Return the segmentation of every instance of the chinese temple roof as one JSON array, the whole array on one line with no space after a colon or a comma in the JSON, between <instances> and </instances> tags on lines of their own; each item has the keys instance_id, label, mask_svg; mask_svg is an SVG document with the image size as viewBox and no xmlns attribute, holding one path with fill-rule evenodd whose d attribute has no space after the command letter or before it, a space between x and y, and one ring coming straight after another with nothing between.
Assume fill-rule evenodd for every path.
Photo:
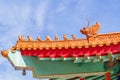
<instances>
[{"instance_id":1,"label":"chinese temple roof","mask_svg":"<svg viewBox=\"0 0 120 80\"><path fill-rule=\"evenodd\" d=\"M77 38L72 33L72 37L71 41L66 35L63 36L63 40L59 40L59 38L56 34L55 36L55 40L53 40L48 36L46 36L46 40L43 40L39 37L37 37L37 40L33 40L29 35L27 40L24 36L18 36L18 40L16 44L16 45L11 48L11 51L14 52L18 50L20 50L22 54L22 55L27 56L36 56L40 58L48 58L46 57L53 58L61 58L59 57L66 58L74 57L77 58L82 57L99 56L112 55L116 54L120 52L119 48L120 46L120 32L114 33L102 34L98 34L98 31L100 27L100 23L95 23L97 24L90 26L92 27L85 27L81 30L79 31L83 34L86 35L86 38L83 39Z\"/></svg>"},{"instance_id":2,"label":"chinese temple roof","mask_svg":"<svg viewBox=\"0 0 120 80\"><path fill-rule=\"evenodd\" d=\"M46 40L43 40L39 37L38 36L36 40L33 40L29 35L26 40L24 36L18 36L18 40L15 46L14 46L9 50L5 50L1 51L1 53L4 57L8 58L15 68L21 69L25 70L24 69L32 70L34 77L40 78L41 77L47 77L51 78L64 77L70 76L74 77L77 75L86 76L84 75L89 76L98 75L99 78L101 73L101 75L102 75L109 71L111 72L113 69L113 61L114 59L118 59L120 55L120 32L115 33L99 34L98 35L98 31L100 27L100 23L95 23L97 24L93 25L90 27L87 26L80 30L81 33L87 36L85 37L87 38L76 38L75 35L72 34L72 39L68 39L67 35L64 34L63 39L61 41L57 35L55 35L55 40L53 40L48 36L46 36ZM105 63L103 63L107 61L111 61L108 63L107 70L105 67ZM115 73L119 70L114 70L114 74ZM97 78L96 76L93 77ZM55 66L56 68L56 69L54 68ZM119 66L114 66L117 67ZM48 67L49 65L49 69Z\"/></svg>"},{"instance_id":3,"label":"chinese temple roof","mask_svg":"<svg viewBox=\"0 0 120 80\"><path fill-rule=\"evenodd\" d=\"M91 58L90 61L93 61L93 57L96 61L95 56L98 59L102 56L108 59L109 58L114 56L111 55L117 56L115 55L119 55L120 49L119 50L120 44L120 32L114 33L102 34L98 34L98 31L100 27L100 23L97 22L96 24L91 26L92 27L85 27L79 31L83 34L86 35L86 38L83 39L77 38L72 33L72 37L71 41L65 34L63 37L64 38L63 40L59 40L59 38L56 34L55 36L55 40L53 40L48 36L46 36L46 40L43 40L39 37L37 37L37 40L33 40L29 35L27 40L24 36L18 36L18 40L15 46L14 45L11 49L12 52L17 52L15 51L20 50L21 54L25 56L36 56L41 59L56 59L61 60L62 58L70 60L74 60L79 59L79 58L83 60L82 57L85 57L86 59ZM7 56L7 51L3 51L5 52L2 52L5 57Z\"/></svg>"}]
</instances>

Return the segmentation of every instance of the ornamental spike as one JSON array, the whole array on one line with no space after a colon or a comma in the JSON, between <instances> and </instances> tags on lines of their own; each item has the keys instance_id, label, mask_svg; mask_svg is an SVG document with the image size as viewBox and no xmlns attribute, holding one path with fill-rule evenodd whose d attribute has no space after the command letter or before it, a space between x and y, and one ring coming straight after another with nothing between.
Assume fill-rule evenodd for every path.
<instances>
[{"instance_id":1,"label":"ornamental spike","mask_svg":"<svg viewBox=\"0 0 120 80\"><path fill-rule=\"evenodd\" d=\"M42 41L42 40L38 35L37 37L37 41Z\"/></svg>"},{"instance_id":2,"label":"ornamental spike","mask_svg":"<svg viewBox=\"0 0 120 80\"><path fill-rule=\"evenodd\" d=\"M21 41L21 37L22 36L18 35L18 41Z\"/></svg>"},{"instance_id":3,"label":"ornamental spike","mask_svg":"<svg viewBox=\"0 0 120 80\"><path fill-rule=\"evenodd\" d=\"M70 40L68 39L66 34L63 35L64 40Z\"/></svg>"},{"instance_id":4,"label":"ornamental spike","mask_svg":"<svg viewBox=\"0 0 120 80\"><path fill-rule=\"evenodd\" d=\"M58 35L56 33L55 37L55 41L58 41L59 39Z\"/></svg>"},{"instance_id":5,"label":"ornamental spike","mask_svg":"<svg viewBox=\"0 0 120 80\"><path fill-rule=\"evenodd\" d=\"M25 41L25 38L23 34L21 37L22 42L23 41Z\"/></svg>"},{"instance_id":6,"label":"ornamental spike","mask_svg":"<svg viewBox=\"0 0 120 80\"><path fill-rule=\"evenodd\" d=\"M33 41L33 38L32 40L31 36L26 37L28 38L28 41Z\"/></svg>"},{"instance_id":7,"label":"ornamental spike","mask_svg":"<svg viewBox=\"0 0 120 80\"><path fill-rule=\"evenodd\" d=\"M76 40L77 39L75 35L73 34L71 35L73 40Z\"/></svg>"},{"instance_id":8,"label":"ornamental spike","mask_svg":"<svg viewBox=\"0 0 120 80\"><path fill-rule=\"evenodd\" d=\"M48 36L46 36L46 41L52 41L52 39Z\"/></svg>"}]
</instances>

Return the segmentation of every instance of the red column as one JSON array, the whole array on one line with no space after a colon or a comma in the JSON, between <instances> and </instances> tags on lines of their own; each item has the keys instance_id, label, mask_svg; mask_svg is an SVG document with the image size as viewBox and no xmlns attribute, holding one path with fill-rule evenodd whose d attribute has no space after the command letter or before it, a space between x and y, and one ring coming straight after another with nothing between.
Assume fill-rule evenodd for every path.
<instances>
[{"instance_id":1,"label":"red column","mask_svg":"<svg viewBox=\"0 0 120 80\"><path fill-rule=\"evenodd\" d=\"M80 80L85 80L85 78L80 78Z\"/></svg>"},{"instance_id":2,"label":"red column","mask_svg":"<svg viewBox=\"0 0 120 80\"><path fill-rule=\"evenodd\" d=\"M106 80L111 80L111 76L110 72L108 72L104 75L106 76Z\"/></svg>"}]
</instances>

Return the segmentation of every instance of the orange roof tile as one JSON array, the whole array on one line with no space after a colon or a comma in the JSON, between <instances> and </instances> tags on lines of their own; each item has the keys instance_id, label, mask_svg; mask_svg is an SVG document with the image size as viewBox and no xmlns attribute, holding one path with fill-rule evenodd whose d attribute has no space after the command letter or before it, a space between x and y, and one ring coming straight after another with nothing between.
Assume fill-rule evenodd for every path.
<instances>
[{"instance_id":1,"label":"orange roof tile","mask_svg":"<svg viewBox=\"0 0 120 80\"><path fill-rule=\"evenodd\" d=\"M85 34L87 38L81 39L77 38L73 35L72 34L72 38L71 40L66 37L68 36L64 35L63 38L64 38L63 40L59 40L59 38L56 34L55 36L55 40L53 40L48 36L46 36L46 40L44 41L40 39L42 38L38 37L37 36L37 40L33 40L30 36L28 36L28 40L26 40L24 36L19 36L18 39L17 44L10 49L13 51L15 51L21 49L23 50L28 49L28 50L32 49L36 50L38 48L41 50L45 48L46 50L47 48L47 50L51 48L54 49L58 48L59 49L66 48L64 49L73 48L83 48L81 47L89 48L91 46L93 47L100 46L100 47L104 45L110 46L108 45L113 44L115 45L119 43L120 41L120 32L115 33L103 34L98 34L98 29L100 28L100 24L98 23L97 23L91 27L84 27L83 30L80 30L82 34Z\"/></svg>"}]
</instances>

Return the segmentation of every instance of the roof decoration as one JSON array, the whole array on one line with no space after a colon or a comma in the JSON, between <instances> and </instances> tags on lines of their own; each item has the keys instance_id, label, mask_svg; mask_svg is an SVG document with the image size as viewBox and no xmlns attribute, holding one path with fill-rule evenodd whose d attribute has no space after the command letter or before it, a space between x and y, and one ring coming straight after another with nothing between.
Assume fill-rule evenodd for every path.
<instances>
[{"instance_id":1,"label":"roof decoration","mask_svg":"<svg viewBox=\"0 0 120 80\"><path fill-rule=\"evenodd\" d=\"M71 48L75 49L73 48L81 48L85 47L86 48L99 46L102 47L104 45L108 46L112 44L113 44L117 45L120 41L120 32L116 33L104 34L98 34L98 31L100 27L100 25L101 24L97 23L96 24L90 27L91 28L87 27L84 27L83 30L80 30L81 33L86 35L87 37L87 39L82 39L76 38L74 34L70 35L72 36L72 40L68 39L67 35L65 33L63 36L63 40L59 40L59 39L58 35L55 35L55 40L53 40L48 36L46 36L46 40L43 41L40 37L37 37L37 40L33 40L30 36L26 37L29 39L26 40L24 36L18 36L18 40L16 45L11 48L12 51L23 49L23 50L26 49L35 49L39 48L40 50L45 49L58 49L56 48L60 49L64 48L66 49Z\"/></svg>"},{"instance_id":2,"label":"roof decoration","mask_svg":"<svg viewBox=\"0 0 120 80\"><path fill-rule=\"evenodd\" d=\"M110 73L112 70L114 74L112 74L113 78L115 73L116 74L117 74L119 70L120 60L120 32L114 33L102 34L98 34L98 32L100 28L100 23L97 22L95 25L93 25L90 27L87 26L80 30L81 33L87 36L85 37L87 38L78 38L73 34L71 35L72 39L69 39L65 33L63 36L63 40L60 40L58 36L59 35L55 35L55 39L54 40L52 39L48 36L45 37L45 40L42 40L38 35L36 40L34 40L31 36L27 36L27 40L22 34L22 36L18 36L18 40L15 46L14 46L9 50L5 50L1 51L1 54L5 57L9 59L9 60L15 68L16 69L21 69L23 70L23 74L24 76L26 74L25 70L28 69L28 70L32 70L33 74L34 77L41 78L41 77L46 78L44 77L51 78L55 78L68 77L68 76L72 77L76 77L77 75L81 77L84 76L93 76L89 79L98 79L100 75L104 75L106 72ZM105 79L107 80L111 80L110 79L110 75L108 74L108 75L106 78L108 77L109 79ZM105 77L101 77L101 79L104 79ZM55 67L57 68L52 68ZM98 68L93 68L96 67Z\"/></svg>"},{"instance_id":3,"label":"roof decoration","mask_svg":"<svg viewBox=\"0 0 120 80\"><path fill-rule=\"evenodd\" d=\"M55 37L55 41L54 41L48 36L46 36L46 40L44 41L41 40L40 37L37 37L37 40L32 40L34 39L29 38L31 36L28 36L28 39L29 40L25 40L24 36L21 36L20 40L19 38L16 45L11 48L12 51L22 49L26 48L24 49L26 49L30 46L32 47L30 47L31 49L34 48L32 49L36 48L40 48L41 50L45 48L45 49L49 49L51 48L53 49L58 48L62 49L63 48L77 48L75 47L80 48L87 47L87 48L91 46L94 47L99 46L103 47L101 46L105 45L109 46L111 44L118 44L120 41L120 33L113 33L109 34L103 34L99 35L94 39L93 40L89 40L89 44L87 40L88 39L76 39L75 35L73 38L73 40L69 40L65 34L64 36L64 40L59 40L58 36Z\"/></svg>"},{"instance_id":4,"label":"roof decoration","mask_svg":"<svg viewBox=\"0 0 120 80\"><path fill-rule=\"evenodd\" d=\"M47 35L45 40L43 40L39 37L38 36L36 40L32 39L32 37L28 36L26 40L22 34L22 36L18 36L18 40L15 46L14 45L11 49L12 52L17 52L15 51L20 50L22 54L22 55L31 56L38 56L39 58L43 58L47 57L56 58L61 57L66 58L73 57L77 58L82 57L86 56L85 57L89 58L89 56L100 56L107 55L112 53L112 55L116 54L116 53L120 52L119 48L120 46L120 32L116 33L102 34L98 34L98 31L100 27L100 23L97 22L96 24L91 26L92 27L85 27L79 31L83 34L86 35L86 38L82 39L76 38L74 34L70 35L72 36L72 39L68 39L67 35L65 33L63 36L63 40L59 40L59 39L58 35L55 35L55 40L53 40L48 36Z\"/></svg>"},{"instance_id":5,"label":"roof decoration","mask_svg":"<svg viewBox=\"0 0 120 80\"><path fill-rule=\"evenodd\" d=\"M80 32L85 35L86 35L88 41L88 43L90 38L91 38L95 39L98 35L98 31L100 28L100 23L96 22L96 24L95 25L91 25L93 26L89 28L88 26L84 27L83 30L81 28Z\"/></svg>"}]
</instances>

